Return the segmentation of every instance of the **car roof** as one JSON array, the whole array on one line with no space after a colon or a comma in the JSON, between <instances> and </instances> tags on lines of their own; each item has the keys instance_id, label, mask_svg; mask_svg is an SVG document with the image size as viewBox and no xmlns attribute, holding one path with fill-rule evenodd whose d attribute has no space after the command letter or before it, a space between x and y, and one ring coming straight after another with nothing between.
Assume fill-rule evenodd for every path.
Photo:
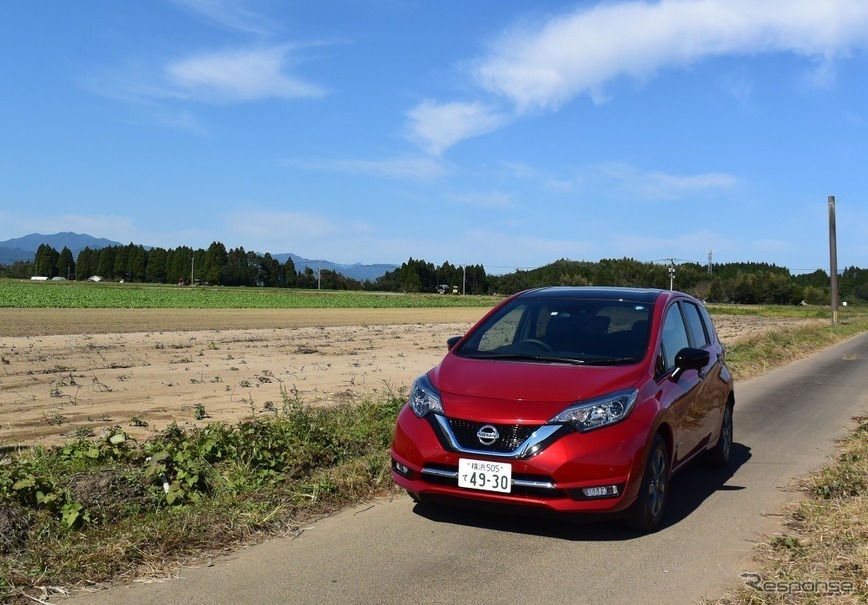
<instances>
[{"instance_id":1,"label":"car roof","mask_svg":"<svg viewBox=\"0 0 868 605\"><path fill-rule=\"evenodd\" d=\"M624 300L649 304L656 302L662 293L675 295L677 293L658 289L644 289L640 288L584 286L580 287L560 286L553 286L527 290L517 296L521 298L565 298L611 300Z\"/></svg>"}]
</instances>

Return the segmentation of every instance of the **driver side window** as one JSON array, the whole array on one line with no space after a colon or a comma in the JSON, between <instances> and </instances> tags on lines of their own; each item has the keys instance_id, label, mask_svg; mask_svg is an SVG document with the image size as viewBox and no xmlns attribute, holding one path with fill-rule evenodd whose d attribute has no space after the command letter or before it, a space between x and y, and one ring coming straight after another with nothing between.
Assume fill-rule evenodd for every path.
<instances>
[{"instance_id":1,"label":"driver side window","mask_svg":"<svg viewBox=\"0 0 868 605\"><path fill-rule=\"evenodd\" d=\"M690 346L687 332L682 314L679 305L673 304L667 311L663 326L662 335L662 355L665 367L664 371L668 372L674 368L676 355L682 348Z\"/></svg>"}]
</instances>

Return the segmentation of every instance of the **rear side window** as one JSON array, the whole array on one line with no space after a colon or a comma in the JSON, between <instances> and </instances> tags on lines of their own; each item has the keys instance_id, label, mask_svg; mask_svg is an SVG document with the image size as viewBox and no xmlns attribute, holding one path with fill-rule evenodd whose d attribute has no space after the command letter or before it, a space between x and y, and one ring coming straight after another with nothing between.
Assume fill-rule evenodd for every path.
<instances>
[{"instance_id":1,"label":"rear side window","mask_svg":"<svg viewBox=\"0 0 868 605\"><path fill-rule=\"evenodd\" d=\"M705 307L701 306L700 305L699 310L706 326L709 339L709 341L713 343L718 342L719 339L715 329L712 321Z\"/></svg>"},{"instance_id":2,"label":"rear side window","mask_svg":"<svg viewBox=\"0 0 868 605\"><path fill-rule=\"evenodd\" d=\"M663 326L662 339L663 356L665 364L664 370L667 371L675 367L675 358L678 352L685 347L689 347L689 341L686 327L680 310L678 305L674 304L667 311Z\"/></svg>"},{"instance_id":3,"label":"rear side window","mask_svg":"<svg viewBox=\"0 0 868 605\"><path fill-rule=\"evenodd\" d=\"M682 309L693 339L694 346L697 348L705 348L710 342L709 333L704 321L700 314L699 310L695 304L687 302L681 302Z\"/></svg>"}]
</instances>

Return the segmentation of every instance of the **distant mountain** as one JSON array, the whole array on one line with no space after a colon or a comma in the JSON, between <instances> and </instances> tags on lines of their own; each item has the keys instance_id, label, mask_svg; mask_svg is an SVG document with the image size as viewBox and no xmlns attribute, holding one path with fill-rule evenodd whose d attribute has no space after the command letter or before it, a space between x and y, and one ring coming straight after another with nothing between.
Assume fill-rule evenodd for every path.
<instances>
[{"instance_id":1,"label":"distant mountain","mask_svg":"<svg viewBox=\"0 0 868 605\"><path fill-rule=\"evenodd\" d=\"M273 254L271 256L283 264L288 258L292 259L297 272L304 272L307 267L311 268L314 272L318 270L329 270L359 281L374 281L386 273L397 269L399 265L387 264L341 264L323 260L316 260L306 259L292 253Z\"/></svg>"},{"instance_id":2,"label":"distant mountain","mask_svg":"<svg viewBox=\"0 0 868 605\"><path fill-rule=\"evenodd\" d=\"M34 260L36 252L41 244L47 244L59 252L65 247L69 248L75 259L85 247L95 250L110 246L124 246L125 244L103 238L98 238L85 234L65 232L46 235L34 233L23 237L0 241L0 264L8 265L18 261L30 262ZM359 281L374 281L388 272L395 270L399 266L390 264L372 264L368 265L359 263L349 265L336 263L330 261L306 259L292 253L272 254L271 256L283 264L287 258L292 258L297 272L304 272L308 266L315 272L320 269L330 270Z\"/></svg>"},{"instance_id":3,"label":"distant mountain","mask_svg":"<svg viewBox=\"0 0 868 605\"><path fill-rule=\"evenodd\" d=\"M27 262L33 260L35 256L35 253L17 248L0 245L0 265L10 265L16 262L21 261Z\"/></svg>"},{"instance_id":4,"label":"distant mountain","mask_svg":"<svg viewBox=\"0 0 868 605\"><path fill-rule=\"evenodd\" d=\"M78 234L70 232L64 232L47 235L35 233L20 238L16 238L0 242L0 264L10 264L17 261L32 261L40 245L45 244L60 252L65 246L69 248L74 258L78 256L79 252L85 248L98 249L110 246L123 246L121 243L102 238L98 238L85 234Z\"/></svg>"}]
</instances>

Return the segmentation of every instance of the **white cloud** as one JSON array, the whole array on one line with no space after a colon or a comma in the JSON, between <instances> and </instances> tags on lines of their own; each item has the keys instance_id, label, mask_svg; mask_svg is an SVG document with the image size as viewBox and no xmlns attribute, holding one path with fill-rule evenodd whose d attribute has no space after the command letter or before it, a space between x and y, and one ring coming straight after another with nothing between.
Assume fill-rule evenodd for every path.
<instances>
[{"instance_id":1,"label":"white cloud","mask_svg":"<svg viewBox=\"0 0 868 605\"><path fill-rule=\"evenodd\" d=\"M108 237L122 241L127 238L132 238L134 231L134 222L130 217L107 215L88 216L71 214L59 215L46 213L42 215L12 215L8 217L10 229L16 232L12 237L21 237L22 233L49 233L68 232L94 234L98 237ZM112 234L105 236L99 234Z\"/></svg>"},{"instance_id":2,"label":"white cloud","mask_svg":"<svg viewBox=\"0 0 868 605\"><path fill-rule=\"evenodd\" d=\"M477 194L473 193L455 194L449 196L451 200L460 204L483 209L500 209L511 208L515 206L511 194L506 193L494 192L495 193Z\"/></svg>"},{"instance_id":3,"label":"white cloud","mask_svg":"<svg viewBox=\"0 0 868 605\"><path fill-rule=\"evenodd\" d=\"M493 131L505 123L506 117L489 106L479 103L446 103L442 104L427 100L418 105L407 113L411 140L416 142L431 155L438 156L444 151L459 141Z\"/></svg>"},{"instance_id":4,"label":"white cloud","mask_svg":"<svg viewBox=\"0 0 868 605\"><path fill-rule=\"evenodd\" d=\"M784 253L792 251L793 247L793 242L791 241L778 239L767 238L765 239L755 240L751 246L754 251L765 254L778 253Z\"/></svg>"},{"instance_id":5,"label":"white cloud","mask_svg":"<svg viewBox=\"0 0 868 605\"><path fill-rule=\"evenodd\" d=\"M588 94L598 101L605 98L605 86L619 77L648 78L661 69L688 65L711 57L749 55L764 53L791 53L821 60L821 68L813 74L823 84L829 83L829 61L868 47L868 3L861 0L663 0L655 3L642 2L603 3L589 9L585 8L530 26L520 26L505 33L492 44L490 54L476 62L473 73L482 88L513 101L519 112L541 109L555 109L579 95Z\"/></svg>"},{"instance_id":6,"label":"white cloud","mask_svg":"<svg viewBox=\"0 0 868 605\"><path fill-rule=\"evenodd\" d=\"M327 159L309 160L286 159L281 162L285 165L305 169L320 170L352 174L360 174L391 178L434 179L445 175L448 171L447 167L440 161L428 157L408 155L395 158L379 160L341 159L331 160Z\"/></svg>"},{"instance_id":7,"label":"white cloud","mask_svg":"<svg viewBox=\"0 0 868 605\"><path fill-rule=\"evenodd\" d=\"M269 48L240 49L203 53L174 62L165 67L165 75L175 90L190 100L220 103L248 102L271 98L286 98L317 97L325 94L325 90L286 73L287 63L291 63L290 46L283 45Z\"/></svg>"},{"instance_id":8,"label":"white cloud","mask_svg":"<svg viewBox=\"0 0 868 605\"><path fill-rule=\"evenodd\" d=\"M227 213L225 217L226 222L236 236L245 236L237 238L256 241L263 240L290 239L290 234L293 241L300 239L314 240L318 238L334 236L342 232L342 228L331 220L314 214L295 212L238 211Z\"/></svg>"},{"instance_id":9,"label":"white cloud","mask_svg":"<svg viewBox=\"0 0 868 605\"><path fill-rule=\"evenodd\" d=\"M666 236L655 237L624 234L614 234L611 239L615 246L615 250L609 250L604 253L619 256L629 256L641 261L658 261L676 258L678 262L694 262L703 265L707 263L707 249L713 249L719 252L726 250L741 250L741 243L716 233L708 231L697 231Z\"/></svg>"},{"instance_id":10,"label":"white cloud","mask_svg":"<svg viewBox=\"0 0 868 605\"><path fill-rule=\"evenodd\" d=\"M127 64L124 69L91 76L82 80L82 86L93 93L135 105L142 109L151 120L161 126L203 134L207 129L201 126L192 114L176 109L179 102L207 103L220 105L253 102L270 99L292 99L324 96L327 92L325 88L291 75L290 69L297 61L292 55L297 49L289 44L265 48L259 47L203 52L157 66L135 63Z\"/></svg>"},{"instance_id":11,"label":"white cloud","mask_svg":"<svg viewBox=\"0 0 868 605\"><path fill-rule=\"evenodd\" d=\"M267 35L272 31L272 26L267 18L247 8L244 2L237 0L172 0L177 4L193 12L208 21L223 28L259 35Z\"/></svg>"},{"instance_id":12,"label":"white cloud","mask_svg":"<svg viewBox=\"0 0 868 605\"><path fill-rule=\"evenodd\" d=\"M612 181L620 188L631 194L643 199L669 200L680 199L709 191L732 188L739 182L734 176L723 173L713 172L691 175L673 175L658 171L642 170L623 163L610 163L596 166L595 171L604 178Z\"/></svg>"},{"instance_id":13,"label":"white cloud","mask_svg":"<svg viewBox=\"0 0 868 605\"><path fill-rule=\"evenodd\" d=\"M509 172L512 177L519 179L533 181L537 182L539 186L548 191L556 193L570 193L576 190L583 180L579 177L567 178L561 178L553 176L521 162L504 162L503 165Z\"/></svg>"}]
</instances>

